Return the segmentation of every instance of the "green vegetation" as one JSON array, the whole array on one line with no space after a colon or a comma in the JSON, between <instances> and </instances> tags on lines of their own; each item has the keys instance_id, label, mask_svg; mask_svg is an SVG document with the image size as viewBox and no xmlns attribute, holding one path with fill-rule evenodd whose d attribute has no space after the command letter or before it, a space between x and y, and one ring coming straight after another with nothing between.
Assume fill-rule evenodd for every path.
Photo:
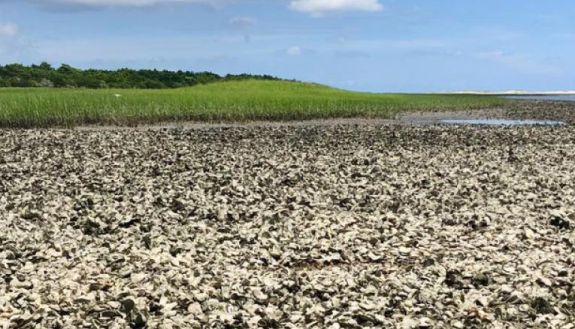
<instances>
[{"instance_id":1,"label":"green vegetation","mask_svg":"<svg viewBox=\"0 0 575 329\"><path fill-rule=\"evenodd\" d=\"M148 90L125 89L121 90L56 89L42 88L0 88L0 127L32 127L71 126L87 124L116 124L127 125L165 121L237 121L260 120L297 120L341 117L375 117L392 118L400 111L419 110L488 108L503 105L507 101L496 97L464 95L422 95L362 93L345 91L314 84L280 81L248 81L225 82L178 89Z\"/></svg>"},{"instance_id":2,"label":"green vegetation","mask_svg":"<svg viewBox=\"0 0 575 329\"><path fill-rule=\"evenodd\" d=\"M46 62L39 65L24 66L20 64L0 65L0 87L19 87L72 88L89 88L93 89L108 88L129 88L150 89L179 88L215 82L253 79L264 80L279 80L274 77L266 75L251 75L247 74L222 76L209 72L170 71L121 69L117 70L97 70L93 69L85 70L77 69L65 64L56 69Z\"/></svg>"}]
</instances>

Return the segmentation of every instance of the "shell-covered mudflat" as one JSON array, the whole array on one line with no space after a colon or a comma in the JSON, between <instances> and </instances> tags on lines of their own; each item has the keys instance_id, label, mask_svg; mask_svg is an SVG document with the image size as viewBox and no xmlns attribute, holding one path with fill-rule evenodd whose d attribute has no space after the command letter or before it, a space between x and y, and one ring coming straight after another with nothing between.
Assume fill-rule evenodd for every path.
<instances>
[{"instance_id":1,"label":"shell-covered mudflat","mask_svg":"<svg viewBox=\"0 0 575 329\"><path fill-rule=\"evenodd\" d=\"M200 129L0 130L0 328L501 328L575 328L575 130L570 127L484 127L369 125L222 127Z\"/></svg>"}]
</instances>

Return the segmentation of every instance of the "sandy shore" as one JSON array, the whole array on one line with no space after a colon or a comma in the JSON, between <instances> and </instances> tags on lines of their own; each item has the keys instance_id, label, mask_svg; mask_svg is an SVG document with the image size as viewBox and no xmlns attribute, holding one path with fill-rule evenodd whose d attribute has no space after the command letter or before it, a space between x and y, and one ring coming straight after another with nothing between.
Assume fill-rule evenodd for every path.
<instances>
[{"instance_id":1,"label":"sandy shore","mask_svg":"<svg viewBox=\"0 0 575 329\"><path fill-rule=\"evenodd\" d=\"M0 130L0 328L257 328L574 328L575 308L575 132L570 125L558 127L470 127L376 123L348 124L337 123L324 125L205 126L201 129L134 129ZM572 120L567 109L535 112L550 119Z\"/></svg>"}]
</instances>

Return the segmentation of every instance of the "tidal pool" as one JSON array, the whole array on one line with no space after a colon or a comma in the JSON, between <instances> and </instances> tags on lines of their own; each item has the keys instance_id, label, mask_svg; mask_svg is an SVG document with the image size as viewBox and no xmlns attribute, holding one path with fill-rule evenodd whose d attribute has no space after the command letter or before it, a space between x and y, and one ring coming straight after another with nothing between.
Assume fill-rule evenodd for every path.
<instances>
[{"instance_id":1,"label":"tidal pool","mask_svg":"<svg viewBox=\"0 0 575 329\"><path fill-rule=\"evenodd\" d=\"M443 119L438 122L449 124L464 125L490 125L513 126L536 125L556 126L565 124L561 121L543 120L526 120L504 119Z\"/></svg>"}]
</instances>

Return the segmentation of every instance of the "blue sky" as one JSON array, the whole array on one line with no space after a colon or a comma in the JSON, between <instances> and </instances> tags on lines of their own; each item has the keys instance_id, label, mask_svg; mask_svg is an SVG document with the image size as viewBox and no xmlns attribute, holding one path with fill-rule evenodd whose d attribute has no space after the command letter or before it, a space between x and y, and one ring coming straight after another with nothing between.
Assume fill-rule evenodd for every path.
<instances>
[{"instance_id":1,"label":"blue sky","mask_svg":"<svg viewBox=\"0 0 575 329\"><path fill-rule=\"evenodd\" d=\"M132 0L0 0L0 63L36 63L47 61L56 65L63 63L85 68L149 68L212 71L219 73L262 73L301 80L318 82L348 89L383 92L413 92L463 90L574 90L575 83L575 0L492 0L472 1L450 0Z\"/></svg>"}]
</instances>

